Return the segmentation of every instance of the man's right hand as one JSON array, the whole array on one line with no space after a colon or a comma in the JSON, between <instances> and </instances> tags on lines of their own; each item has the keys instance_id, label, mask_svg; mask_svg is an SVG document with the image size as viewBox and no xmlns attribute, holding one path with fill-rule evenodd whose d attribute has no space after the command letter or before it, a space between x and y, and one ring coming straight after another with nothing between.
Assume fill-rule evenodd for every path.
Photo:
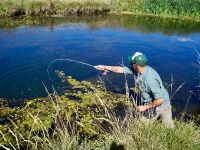
<instances>
[{"instance_id":1,"label":"man's right hand","mask_svg":"<svg viewBox=\"0 0 200 150\"><path fill-rule=\"evenodd\" d=\"M117 73L124 73L123 67L119 66L108 66L102 65L98 65L93 67L96 69L102 71L107 71L105 72L103 73L105 74L109 71Z\"/></svg>"},{"instance_id":2,"label":"man's right hand","mask_svg":"<svg viewBox=\"0 0 200 150\"><path fill-rule=\"evenodd\" d=\"M106 70L104 65L98 65L93 67L97 69L97 70L101 70L102 71Z\"/></svg>"}]
</instances>

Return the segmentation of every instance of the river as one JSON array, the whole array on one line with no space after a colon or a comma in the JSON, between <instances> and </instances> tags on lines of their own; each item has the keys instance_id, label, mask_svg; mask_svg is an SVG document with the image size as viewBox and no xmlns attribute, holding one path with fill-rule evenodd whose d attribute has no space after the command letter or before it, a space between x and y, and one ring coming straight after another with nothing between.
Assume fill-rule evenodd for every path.
<instances>
[{"instance_id":1,"label":"river","mask_svg":"<svg viewBox=\"0 0 200 150\"><path fill-rule=\"evenodd\" d=\"M51 91L53 85L57 91L61 94L66 87L55 74L55 70L63 70L66 75L70 75L79 80L86 80L96 82L100 77L105 81L107 89L119 93L125 93L124 84L124 76L111 73L105 76L91 67L67 61L57 61L50 65L47 74L47 67L54 59L63 59L67 58L76 60L95 65L99 64L112 65L119 65L123 64L129 66L127 57L137 51L143 52L148 58L149 62L149 66L153 67L160 75L163 81L169 85L173 82L173 89L169 86L167 87L171 96L182 83L183 85L171 101L174 108L174 112L180 112L184 110L190 93L200 84L199 73L199 65L197 59L197 54L196 50L200 52L200 22L186 21L175 19L153 17L122 15L109 15L105 16L82 16L60 17L37 18L37 23L22 24L14 26L7 25L3 19L0 20L0 97L5 98L11 101L20 101L37 97L47 96L44 85ZM188 112L199 112L200 101L197 93L191 96L187 109ZM130 75L128 78L129 87L133 87L133 79Z\"/></svg>"}]
</instances>

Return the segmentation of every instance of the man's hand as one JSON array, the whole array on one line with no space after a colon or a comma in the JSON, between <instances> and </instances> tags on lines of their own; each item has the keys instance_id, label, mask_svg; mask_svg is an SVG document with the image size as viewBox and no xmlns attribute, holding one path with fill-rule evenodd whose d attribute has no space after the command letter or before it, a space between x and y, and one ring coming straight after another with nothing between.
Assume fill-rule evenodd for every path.
<instances>
[{"instance_id":1,"label":"man's hand","mask_svg":"<svg viewBox=\"0 0 200 150\"><path fill-rule=\"evenodd\" d=\"M164 102L163 98L158 98L160 99L157 99L152 102L145 105L140 105L136 107L136 110L140 112L142 112L148 109L154 108L160 106L163 102L164 104Z\"/></svg>"},{"instance_id":2,"label":"man's hand","mask_svg":"<svg viewBox=\"0 0 200 150\"><path fill-rule=\"evenodd\" d=\"M107 71L103 74L105 74L109 71L117 73L124 73L123 68L124 67L118 66L108 66L102 65L98 65L93 67L96 69L102 71Z\"/></svg>"},{"instance_id":3,"label":"man's hand","mask_svg":"<svg viewBox=\"0 0 200 150\"><path fill-rule=\"evenodd\" d=\"M96 69L102 71L106 70L104 65L98 65L93 67Z\"/></svg>"},{"instance_id":4,"label":"man's hand","mask_svg":"<svg viewBox=\"0 0 200 150\"><path fill-rule=\"evenodd\" d=\"M136 109L138 112L142 112L148 109L147 105L140 105L136 107Z\"/></svg>"}]
</instances>

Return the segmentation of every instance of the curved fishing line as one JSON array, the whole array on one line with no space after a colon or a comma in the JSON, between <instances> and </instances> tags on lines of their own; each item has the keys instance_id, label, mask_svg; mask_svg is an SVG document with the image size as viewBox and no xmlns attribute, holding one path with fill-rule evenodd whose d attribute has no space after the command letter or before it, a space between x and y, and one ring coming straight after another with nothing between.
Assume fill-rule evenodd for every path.
<instances>
[{"instance_id":1,"label":"curved fishing line","mask_svg":"<svg viewBox=\"0 0 200 150\"><path fill-rule=\"evenodd\" d=\"M67 61L74 62L88 66L95 68L94 67L94 66L90 64L83 62L71 59L65 58L67 59L55 59L50 62L47 68L47 71L48 77L52 84L53 84L53 79L52 81L51 77L49 73L49 70L50 66L56 62L57 61Z\"/></svg>"},{"instance_id":2,"label":"curved fishing line","mask_svg":"<svg viewBox=\"0 0 200 150\"><path fill-rule=\"evenodd\" d=\"M67 61L74 62L88 66L96 69L93 65L83 62L71 59L67 58L65 59L55 59L50 62L47 68L47 71L48 77L52 84L53 84L53 81L50 75L49 70L50 66L56 62L59 61ZM116 90L121 92L121 90L116 86L118 85L115 85L112 81L108 79L107 81L113 86ZM103 76L102 77L103 79Z\"/></svg>"}]
</instances>

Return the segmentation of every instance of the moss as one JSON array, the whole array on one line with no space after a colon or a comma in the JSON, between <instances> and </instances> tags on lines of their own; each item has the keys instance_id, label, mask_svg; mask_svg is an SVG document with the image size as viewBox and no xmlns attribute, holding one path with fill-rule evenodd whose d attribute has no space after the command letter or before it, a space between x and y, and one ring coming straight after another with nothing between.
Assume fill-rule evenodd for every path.
<instances>
[{"instance_id":1,"label":"moss","mask_svg":"<svg viewBox=\"0 0 200 150\"><path fill-rule=\"evenodd\" d=\"M85 136L92 137L97 135L105 130L105 124L109 125L108 119L108 115L105 109L109 108L108 112L109 111L114 111L117 104L124 105L126 104L120 102L125 102L126 100L125 96L119 94L115 94L108 92L89 82L83 81L79 82L71 77L65 77L65 74L62 72L58 72L58 76L62 79L63 82L66 82L72 86L67 90L64 95L58 97L58 96L52 94L45 98L39 98L26 101L23 107L16 108L4 107L0 110L0 117L9 118L10 121L6 122L0 126L0 130L9 141L15 141L15 138L12 133L8 132L8 128L18 132L14 133L17 135L21 134L24 139L28 139L39 133L47 132L50 130L55 130L56 126L61 126L61 124L67 125L70 133L70 127L73 127L77 130L72 132L80 133L83 137ZM9 145L8 141L1 139L2 143ZM75 101L74 97L78 98ZM18 140L23 140L22 138Z\"/></svg>"}]
</instances>

